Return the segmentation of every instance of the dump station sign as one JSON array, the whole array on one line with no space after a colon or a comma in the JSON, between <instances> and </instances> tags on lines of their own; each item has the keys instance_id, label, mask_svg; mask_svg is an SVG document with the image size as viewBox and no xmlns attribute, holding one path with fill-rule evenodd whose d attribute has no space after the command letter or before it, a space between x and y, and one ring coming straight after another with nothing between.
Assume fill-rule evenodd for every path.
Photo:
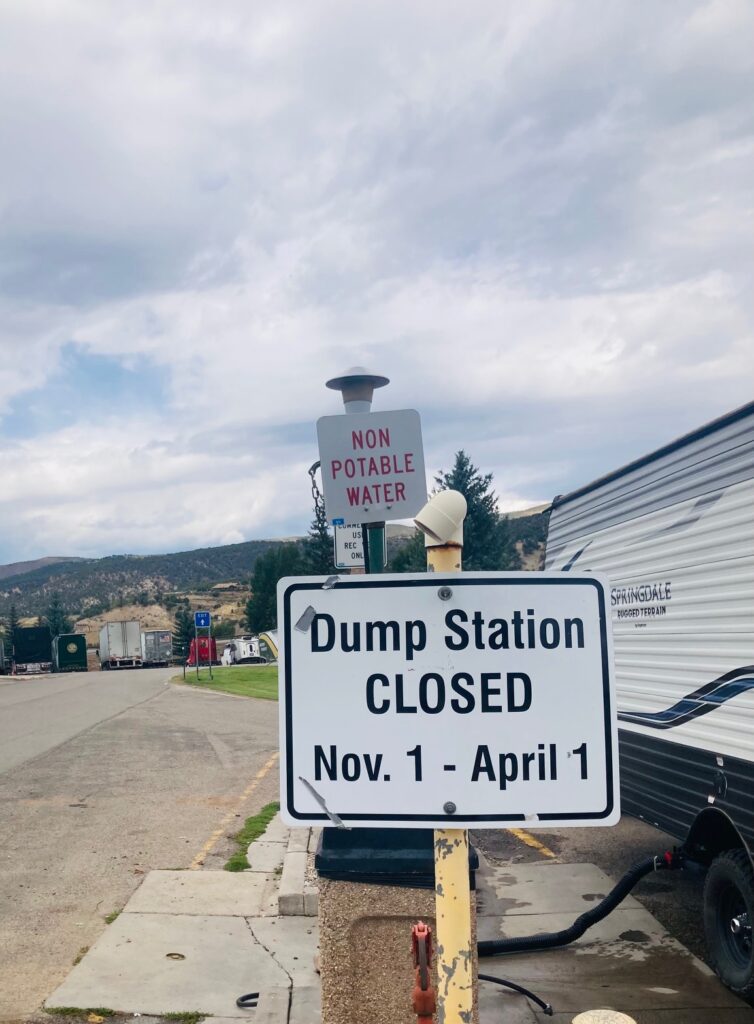
<instances>
[{"instance_id":1,"label":"dump station sign","mask_svg":"<svg viewBox=\"0 0 754 1024\"><path fill-rule=\"evenodd\" d=\"M335 525L375 522L413 517L426 502L427 492L420 420L417 410L394 410L385 412L321 417L317 423L318 439L326 513L329 521Z\"/></svg>"},{"instance_id":2,"label":"dump station sign","mask_svg":"<svg viewBox=\"0 0 754 1024\"><path fill-rule=\"evenodd\" d=\"M608 825L619 819L616 713L612 677L611 624L605 582L596 576L555 573L468 573L355 576L332 583L324 578L286 578L279 582L278 603L284 643L281 652L281 805L285 821L295 825L466 827Z\"/></svg>"}]
</instances>

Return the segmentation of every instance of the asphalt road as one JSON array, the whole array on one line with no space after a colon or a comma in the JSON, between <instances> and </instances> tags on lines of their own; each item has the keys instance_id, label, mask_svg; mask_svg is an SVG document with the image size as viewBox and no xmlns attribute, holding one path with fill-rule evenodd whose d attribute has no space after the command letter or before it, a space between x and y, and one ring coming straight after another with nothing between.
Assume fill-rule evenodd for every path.
<instances>
[{"instance_id":1,"label":"asphalt road","mask_svg":"<svg viewBox=\"0 0 754 1024\"><path fill-rule=\"evenodd\" d=\"M142 670L1 681L0 686L0 1021L26 1021L67 974L78 952L92 944L106 926L105 917L125 904L145 873L154 868L186 868L193 865L221 866L233 847L228 838L246 817L277 796L277 771L274 762L249 793L248 786L277 750L277 704L202 691L168 682L174 670Z\"/></svg>"}]
</instances>

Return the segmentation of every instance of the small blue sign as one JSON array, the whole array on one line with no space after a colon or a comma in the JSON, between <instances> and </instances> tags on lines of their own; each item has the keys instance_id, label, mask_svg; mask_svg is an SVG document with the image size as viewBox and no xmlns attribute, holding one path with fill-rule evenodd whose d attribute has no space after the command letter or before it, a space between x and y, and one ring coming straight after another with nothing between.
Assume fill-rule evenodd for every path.
<instances>
[{"instance_id":1,"label":"small blue sign","mask_svg":"<svg viewBox=\"0 0 754 1024\"><path fill-rule=\"evenodd\" d=\"M209 611L195 611L194 616L194 620L195 628L200 629L209 629L211 624L211 616Z\"/></svg>"},{"instance_id":2,"label":"small blue sign","mask_svg":"<svg viewBox=\"0 0 754 1024\"><path fill-rule=\"evenodd\" d=\"M345 522L344 518L340 517L332 518L332 524L335 526L344 526Z\"/></svg>"}]
</instances>

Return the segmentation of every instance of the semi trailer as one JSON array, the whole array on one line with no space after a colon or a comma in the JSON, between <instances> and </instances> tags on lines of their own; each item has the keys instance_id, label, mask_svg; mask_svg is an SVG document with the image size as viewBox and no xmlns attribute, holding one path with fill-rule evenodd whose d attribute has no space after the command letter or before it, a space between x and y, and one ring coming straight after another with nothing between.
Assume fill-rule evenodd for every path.
<instances>
[{"instance_id":1,"label":"semi trailer","mask_svg":"<svg viewBox=\"0 0 754 1024\"><path fill-rule=\"evenodd\" d=\"M142 661L144 666L166 666L170 664L173 656L172 645L172 633L168 630L147 630L141 632L141 641Z\"/></svg>"},{"instance_id":2,"label":"semi trailer","mask_svg":"<svg viewBox=\"0 0 754 1024\"><path fill-rule=\"evenodd\" d=\"M614 638L623 809L682 840L685 855L707 867L703 913L710 960L726 985L747 998L754 996L754 952L752 944L754 821L754 403L749 404L585 486L554 500L549 521L545 563L548 570L595 570L609 577Z\"/></svg>"},{"instance_id":3,"label":"semi trailer","mask_svg":"<svg viewBox=\"0 0 754 1024\"><path fill-rule=\"evenodd\" d=\"M110 622L101 627L99 639L99 653L101 668L106 669L131 668L142 666L141 630L138 620Z\"/></svg>"},{"instance_id":4,"label":"semi trailer","mask_svg":"<svg viewBox=\"0 0 754 1024\"><path fill-rule=\"evenodd\" d=\"M11 654L14 674L34 674L52 671L52 637L49 627L45 626L19 627L14 630L13 647Z\"/></svg>"},{"instance_id":5,"label":"semi trailer","mask_svg":"<svg viewBox=\"0 0 754 1024\"><path fill-rule=\"evenodd\" d=\"M61 634L52 639L52 651L53 671L58 672L88 671L86 637L82 634Z\"/></svg>"}]
</instances>

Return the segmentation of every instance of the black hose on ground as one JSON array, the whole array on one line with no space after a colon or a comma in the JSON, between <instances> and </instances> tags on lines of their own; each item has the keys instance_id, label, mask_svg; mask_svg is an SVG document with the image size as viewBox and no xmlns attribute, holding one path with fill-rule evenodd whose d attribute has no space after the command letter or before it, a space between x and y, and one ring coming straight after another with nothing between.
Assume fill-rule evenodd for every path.
<instances>
[{"instance_id":1,"label":"black hose on ground","mask_svg":"<svg viewBox=\"0 0 754 1024\"><path fill-rule=\"evenodd\" d=\"M640 880L652 871L679 869L682 864L681 852L673 851L660 856L652 857L638 863L625 874L605 898L595 907L579 916L570 927L556 932L515 938L480 941L477 947L479 957L488 957L549 949L569 944L579 938L592 926L603 919L618 906Z\"/></svg>"},{"instance_id":2,"label":"black hose on ground","mask_svg":"<svg viewBox=\"0 0 754 1024\"><path fill-rule=\"evenodd\" d=\"M546 1016L553 1016L554 1011L551 1005L526 988L511 981L484 974L478 974L478 980L494 983L500 985L528 998L541 1008Z\"/></svg>"}]
</instances>

